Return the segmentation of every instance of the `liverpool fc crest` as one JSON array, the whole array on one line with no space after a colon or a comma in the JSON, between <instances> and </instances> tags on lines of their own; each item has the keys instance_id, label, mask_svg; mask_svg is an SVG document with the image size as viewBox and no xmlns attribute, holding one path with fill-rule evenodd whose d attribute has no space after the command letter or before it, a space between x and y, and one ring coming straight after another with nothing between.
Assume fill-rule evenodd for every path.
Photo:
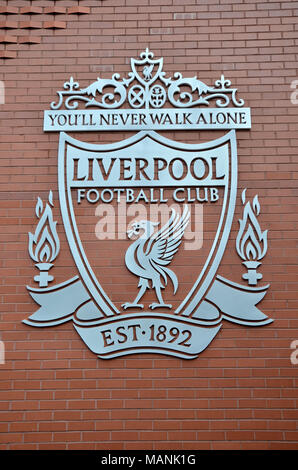
<instances>
[{"instance_id":1,"label":"liverpool fc crest","mask_svg":"<svg viewBox=\"0 0 298 470\"><path fill-rule=\"evenodd\" d=\"M269 285L257 286L263 275L257 271L267 250L267 231L262 231L258 221L261 207L256 195L252 201L247 200L246 190L242 191L243 218L239 220L239 228L235 248L247 271L242 275L245 284L220 276L220 266L231 232L237 196L237 156L236 129L250 129L250 111L236 96L236 91L223 76L212 87L195 78L184 78L179 72L168 78L163 70L163 59L155 60L148 49L136 60L131 58L131 72L122 80L117 73L110 79L99 78L85 89L71 78L58 93L60 100L45 112L44 131L59 131L58 178L60 210L67 240L77 271L73 278L54 284L54 264L59 262L60 243L52 210L55 203L51 191L47 202L38 197L36 208L38 222L35 232L29 234L29 253L40 273L33 278L39 287L27 287L31 296L41 307L23 323L38 327L48 327L71 321L79 335L92 352L103 358L148 352L171 355L186 359L196 358L214 339L225 321L233 322L245 326L261 326L273 321L256 307L266 294ZM220 129L225 131L223 136L206 143L184 143L164 137L157 130ZM133 136L108 144L89 144L66 134L70 131L136 131Z\"/></svg>"}]
</instances>

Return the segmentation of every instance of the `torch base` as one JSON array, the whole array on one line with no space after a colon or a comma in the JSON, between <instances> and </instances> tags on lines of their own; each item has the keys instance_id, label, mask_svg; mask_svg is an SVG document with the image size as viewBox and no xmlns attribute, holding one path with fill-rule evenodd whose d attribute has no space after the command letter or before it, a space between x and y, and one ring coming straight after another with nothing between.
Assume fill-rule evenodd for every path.
<instances>
[{"instance_id":1,"label":"torch base","mask_svg":"<svg viewBox=\"0 0 298 470\"><path fill-rule=\"evenodd\" d=\"M257 267L263 264L257 261L246 261L242 263L247 267L248 272L242 275L242 278L247 281L249 285L257 285L257 283L263 276L262 274L257 272Z\"/></svg>"},{"instance_id":2,"label":"torch base","mask_svg":"<svg viewBox=\"0 0 298 470\"><path fill-rule=\"evenodd\" d=\"M40 270L40 274L34 277L34 281L39 283L39 287L47 287L49 282L53 281L54 277L54 276L48 274L48 272L53 265L54 264L48 263L39 263L35 266Z\"/></svg>"}]
</instances>

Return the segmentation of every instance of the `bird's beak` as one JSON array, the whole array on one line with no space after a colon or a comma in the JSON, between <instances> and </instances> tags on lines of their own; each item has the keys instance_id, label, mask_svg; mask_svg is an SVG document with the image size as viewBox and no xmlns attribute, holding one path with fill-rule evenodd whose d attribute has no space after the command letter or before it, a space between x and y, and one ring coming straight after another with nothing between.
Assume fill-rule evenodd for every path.
<instances>
[{"instance_id":1,"label":"bird's beak","mask_svg":"<svg viewBox=\"0 0 298 470\"><path fill-rule=\"evenodd\" d=\"M128 238L131 239L134 234L134 233L133 229L129 229L127 232Z\"/></svg>"}]
</instances>

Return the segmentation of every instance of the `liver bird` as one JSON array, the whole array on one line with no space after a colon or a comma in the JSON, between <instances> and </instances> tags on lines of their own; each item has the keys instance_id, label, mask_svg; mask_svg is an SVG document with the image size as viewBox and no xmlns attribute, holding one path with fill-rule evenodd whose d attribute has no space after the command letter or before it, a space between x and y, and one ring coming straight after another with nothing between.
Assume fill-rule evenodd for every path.
<instances>
[{"instance_id":1,"label":"liver bird","mask_svg":"<svg viewBox=\"0 0 298 470\"><path fill-rule=\"evenodd\" d=\"M148 65L144 66L143 71L144 80L146 81L150 81L152 78L152 73L154 66L154 64L150 64L152 65Z\"/></svg>"},{"instance_id":2,"label":"liver bird","mask_svg":"<svg viewBox=\"0 0 298 470\"><path fill-rule=\"evenodd\" d=\"M142 220L132 224L132 229L127 232L129 238L136 236L138 237L129 247L126 252L125 261L127 268L135 275L139 277L139 291L135 299L132 303L127 302L121 305L125 309L132 307L143 308L145 305L138 303L148 288L154 288L158 302L150 304L150 308L164 307L171 308L172 304L165 304L162 297L161 291L167 284L169 277L173 285L175 295L178 285L178 281L174 272L166 267L171 262L181 243L185 229L188 224L190 215L189 208L185 206L181 217L173 208L168 222L156 233L154 228L160 224L146 220ZM151 287L149 283L151 280Z\"/></svg>"}]
</instances>

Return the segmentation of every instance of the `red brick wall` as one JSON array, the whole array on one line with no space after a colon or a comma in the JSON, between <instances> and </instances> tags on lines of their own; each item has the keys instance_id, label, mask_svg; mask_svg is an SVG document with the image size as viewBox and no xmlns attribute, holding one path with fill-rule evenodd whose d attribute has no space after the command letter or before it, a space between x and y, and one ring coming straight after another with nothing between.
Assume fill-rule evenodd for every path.
<instances>
[{"instance_id":1,"label":"red brick wall","mask_svg":"<svg viewBox=\"0 0 298 470\"><path fill-rule=\"evenodd\" d=\"M36 15L20 12L30 1L0 1L0 6L17 7L15 14L1 16L0 23L15 21L13 29L2 29L0 35L14 36L10 43L0 42L0 79L5 83L5 104L1 104L0 152L1 276L0 338L5 344L5 364L0 365L0 449L290 449L297 448L297 365L290 364L291 342L298 338L297 249L297 136L298 106L291 103L291 82L297 78L297 2L218 0L131 0L79 1L80 6L88 7L81 16L67 9L77 6L79 2L69 0L56 2L66 11L54 17L45 11L56 3L44 0L31 2L43 9ZM38 307L28 295L25 285L34 285L33 276L38 273L27 253L28 231L34 231L36 225L35 208L37 195L45 198L53 190L62 250L53 269L57 282L65 281L77 273L65 240L58 206L57 183L57 160L58 134L43 133L43 110L48 108L65 81L72 75L85 87L99 76L109 79L114 71L127 76L130 57L137 57L147 46L159 57L164 57L164 70L170 74L179 71L190 77L196 75L210 85L223 73L230 79L252 111L252 130L238 132L239 192L246 187L249 198L258 193L261 206L260 223L263 229L269 228L269 249L262 266L263 281L272 285L260 307L275 322L257 329L226 323L210 346L195 360L187 361L171 357L143 354L102 361L90 352L80 339L70 322L56 327L35 329L22 323ZM242 209L239 197L232 233L219 273L240 282L244 269L235 252L235 238ZM206 141L216 138L217 132L186 133L176 132L163 135L182 141ZM89 142L119 140L128 135L123 133L98 135L75 135ZM23 21L37 21L36 29L25 29Z\"/></svg>"}]
</instances>

